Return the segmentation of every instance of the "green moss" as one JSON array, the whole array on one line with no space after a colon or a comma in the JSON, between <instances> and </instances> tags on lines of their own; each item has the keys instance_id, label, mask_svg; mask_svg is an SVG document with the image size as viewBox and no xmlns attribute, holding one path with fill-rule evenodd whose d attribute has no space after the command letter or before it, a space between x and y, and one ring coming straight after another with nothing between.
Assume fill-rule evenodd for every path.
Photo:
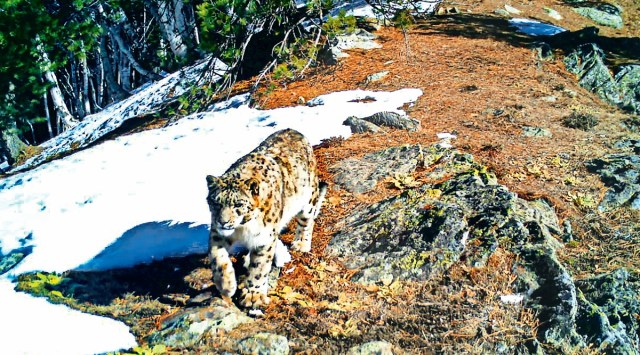
<instances>
[{"instance_id":1,"label":"green moss","mask_svg":"<svg viewBox=\"0 0 640 355\"><path fill-rule=\"evenodd\" d=\"M38 272L38 273L27 274L19 276L18 281L17 290L41 297L47 297L51 302L58 303L71 304L75 303L75 300L63 294L62 289L63 284L69 280L59 274Z\"/></svg>"}]
</instances>

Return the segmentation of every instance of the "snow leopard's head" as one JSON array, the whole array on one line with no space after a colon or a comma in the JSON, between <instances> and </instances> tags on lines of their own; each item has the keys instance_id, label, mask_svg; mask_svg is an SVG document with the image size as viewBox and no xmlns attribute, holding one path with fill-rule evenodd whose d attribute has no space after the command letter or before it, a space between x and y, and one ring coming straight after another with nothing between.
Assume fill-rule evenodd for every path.
<instances>
[{"instance_id":1,"label":"snow leopard's head","mask_svg":"<svg viewBox=\"0 0 640 355\"><path fill-rule=\"evenodd\" d=\"M209 190L207 199L212 218L212 223L211 228L216 230L220 236L228 237L232 235L237 228L256 218L258 208L259 182L253 178L244 180L240 179L233 179L224 177L215 177L210 175L206 177Z\"/></svg>"}]
</instances>

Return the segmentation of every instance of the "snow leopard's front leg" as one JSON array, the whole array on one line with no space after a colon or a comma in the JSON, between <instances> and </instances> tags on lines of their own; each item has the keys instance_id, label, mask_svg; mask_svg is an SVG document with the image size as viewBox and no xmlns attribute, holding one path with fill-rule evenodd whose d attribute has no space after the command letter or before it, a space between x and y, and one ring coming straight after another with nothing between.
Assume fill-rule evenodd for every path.
<instances>
[{"instance_id":1,"label":"snow leopard's front leg","mask_svg":"<svg viewBox=\"0 0 640 355\"><path fill-rule=\"evenodd\" d=\"M271 270L271 266L274 258L276 246L277 236L274 230L270 243L264 246L259 246L250 252L250 261L248 269L248 274L239 286L241 292L239 302L241 306L248 308L255 308L268 305L271 299L267 296L268 288L268 276Z\"/></svg>"},{"instance_id":2,"label":"snow leopard's front leg","mask_svg":"<svg viewBox=\"0 0 640 355\"><path fill-rule=\"evenodd\" d=\"M321 181L318 188L316 188L311 200L307 206L294 217L297 224L295 238L292 244L292 249L296 251L305 252L311 252L312 235L316 217L318 216L320 210L326 194L328 185Z\"/></svg>"},{"instance_id":3,"label":"snow leopard's front leg","mask_svg":"<svg viewBox=\"0 0 640 355\"><path fill-rule=\"evenodd\" d=\"M211 262L213 274L213 280L218 290L223 297L230 298L236 293L237 285L234 268L229 256L228 251L230 247L229 241L225 238L219 235L212 229L210 233L209 244L209 257Z\"/></svg>"}]
</instances>

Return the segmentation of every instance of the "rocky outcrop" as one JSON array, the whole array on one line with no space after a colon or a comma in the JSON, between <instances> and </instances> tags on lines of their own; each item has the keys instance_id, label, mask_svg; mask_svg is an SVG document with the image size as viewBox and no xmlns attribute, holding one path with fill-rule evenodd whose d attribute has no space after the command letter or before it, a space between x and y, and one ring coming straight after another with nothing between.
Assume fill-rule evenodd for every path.
<instances>
[{"instance_id":1,"label":"rocky outcrop","mask_svg":"<svg viewBox=\"0 0 640 355\"><path fill-rule=\"evenodd\" d=\"M259 354L282 355L287 355L290 351L287 337L270 333L262 333L258 333L243 339L238 344L238 352L241 354Z\"/></svg>"},{"instance_id":2,"label":"rocky outcrop","mask_svg":"<svg viewBox=\"0 0 640 355\"><path fill-rule=\"evenodd\" d=\"M384 129L380 126L398 129L402 129L410 131L417 131L420 127L420 123L418 120L393 112L383 111L364 118L360 118L353 116L347 118L343 123L351 128L352 133L362 133L369 132L373 133L380 132L384 132Z\"/></svg>"},{"instance_id":3,"label":"rocky outcrop","mask_svg":"<svg viewBox=\"0 0 640 355\"><path fill-rule=\"evenodd\" d=\"M611 71L606 65L604 52L595 44L591 43L587 43L579 46L569 53L564 60L567 70L577 75L580 85L585 88L597 94L600 98L609 103L636 114L640 113L640 65L626 65L619 68L614 76Z\"/></svg>"},{"instance_id":4,"label":"rocky outcrop","mask_svg":"<svg viewBox=\"0 0 640 355\"><path fill-rule=\"evenodd\" d=\"M7 170L15 163L23 149L27 146L19 139L17 135L7 130L0 129L0 173L1 173Z\"/></svg>"},{"instance_id":5,"label":"rocky outcrop","mask_svg":"<svg viewBox=\"0 0 640 355\"><path fill-rule=\"evenodd\" d=\"M219 332L226 331L230 331L242 324L251 322L254 320L234 306L227 303L221 299L216 298L210 306L186 309L164 320L161 324L161 328L149 336L147 340L151 346L159 344L174 348L197 348L205 339L217 336Z\"/></svg>"},{"instance_id":6,"label":"rocky outcrop","mask_svg":"<svg viewBox=\"0 0 640 355\"><path fill-rule=\"evenodd\" d=\"M356 193L364 193L372 190L375 186L383 177L390 176L394 174L404 174L412 172L419 166L424 163L423 147L419 145L395 147L379 152L371 153L360 159L347 159L337 164L330 169L335 174L334 181L348 191Z\"/></svg>"},{"instance_id":7,"label":"rocky outcrop","mask_svg":"<svg viewBox=\"0 0 640 355\"><path fill-rule=\"evenodd\" d=\"M622 8L608 3L603 3L583 1L574 1L578 6L574 8L575 12L591 20L600 25L611 27L617 29L622 28L624 23L621 15L622 11Z\"/></svg>"},{"instance_id":8,"label":"rocky outcrop","mask_svg":"<svg viewBox=\"0 0 640 355\"><path fill-rule=\"evenodd\" d=\"M400 172L404 174L413 173L418 166L426 168L425 179L435 181L445 178L444 182L425 184L355 212L345 220L340 232L335 235L327 249L330 254L341 257L347 267L358 270L352 280L367 283L391 280L425 280L444 271L464 253L467 261L473 264L482 264L490 252L498 246L499 240L508 239L512 244L522 246L533 241L542 243L554 239L550 236L561 232L557 219L548 205L543 202L532 203L519 199L505 187L497 183L495 177L474 161L470 155L433 146L429 147L416 145L391 148L365 156L362 160L349 159L347 164L339 166L343 174L336 174L336 180L348 189L355 186L355 190L361 187L357 182L367 181L372 185L384 178ZM482 249L468 249L467 242L473 239L482 240ZM357 169L363 166L375 169Z\"/></svg>"},{"instance_id":9,"label":"rocky outcrop","mask_svg":"<svg viewBox=\"0 0 640 355\"><path fill-rule=\"evenodd\" d=\"M588 170L593 173L599 174L604 184L609 187L598 207L599 211L609 211L622 206L628 206L633 209L640 209L640 155L634 154L618 153L587 161L585 164Z\"/></svg>"},{"instance_id":10,"label":"rocky outcrop","mask_svg":"<svg viewBox=\"0 0 640 355\"><path fill-rule=\"evenodd\" d=\"M618 269L612 272L587 279L576 281L578 289L578 299L577 330L596 351L607 354L638 354L640 347L640 320L638 316L640 312L640 280L636 277L631 276L627 269Z\"/></svg>"},{"instance_id":11,"label":"rocky outcrop","mask_svg":"<svg viewBox=\"0 0 640 355\"><path fill-rule=\"evenodd\" d=\"M375 40L377 36L363 29L356 29L355 31L348 33L335 35L333 38L329 39L325 45L321 50L317 59L325 64L332 65L336 64L340 58L348 57L349 55L343 51L345 50L354 49L367 49L380 48L381 46Z\"/></svg>"},{"instance_id":12,"label":"rocky outcrop","mask_svg":"<svg viewBox=\"0 0 640 355\"><path fill-rule=\"evenodd\" d=\"M571 230L563 230L551 205L544 200L525 201L497 182L495 177L469 155L435 146L415 145L389 148L358 159L350 159L336 169L344 171L337 180L347 188L360 186L355 181L367 181L372 185L392 175L397 169L404 174L419 174L418 180L437 181L406 190L398 195L353 212L342 224L327 248L327 253L339 257L353 273L352 281L365 284L388 284L396 280L421 281L446 277L449 267L458 261L474 266L482 266L499 246L519 255L514 271L517 276L514 286L515 291L524 297L524 306L535 311L539 319L538 339L526 343L528 353L543 353L545 348L560 353L573 353L592 347L606 353L637 353L638 337L638 282L624 270L591 279L576 281L558 259L556 252L562 245L559 239ZM347 177L349 166L353 173ZM415 170L422 166L422 174Z\"/></svg>"}]
</instances>

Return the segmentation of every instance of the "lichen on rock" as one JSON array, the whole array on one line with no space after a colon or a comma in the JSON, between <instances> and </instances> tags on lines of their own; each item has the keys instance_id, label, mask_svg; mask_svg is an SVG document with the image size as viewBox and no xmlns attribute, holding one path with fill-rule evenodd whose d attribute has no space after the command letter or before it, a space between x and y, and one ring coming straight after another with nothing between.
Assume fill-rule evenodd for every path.
<instances>
[{"instance_id":1,"label":"lichen on rock","mask_svg":"<svg viewBox=\"0 0 640 355\"><path fill-rule=\"evenodd\" d=\"M541 241L552 239L551 233L558 233L561 229L555 216L548 205L536 205L520 199L505 187L498 184L494 176L482 166L474 162L470 155L451 150L447 150L431 147L412 146L391 148L371 154L363 159L386 157L386 166L392 166L404 160L405 154L388 154L401 150L427 166L425 175L428 179L445 180L434 184L425 184L352 213L329 244L328 253L341 257L348 268L358 269L352 280L364 283L387 282L391 280L404 280L423 281L445 271L464 254L466 262L476 265L481 265L498 245L521 246L532 240ZM467 242L474 239L481 241L466 251ZM418 163L402 166L415 169Z\"/></svg>"},{"instance_id":2,"label":"lichen on rock","mask_svg":"<svg viewBox=\"0 0 640 355\"><path fill-rule=\"evenodd\" d=\"M254 321L254 320L234 306L227 303L221 299L215 299L210 306L186 309L162 322L161 327L158 331L152 333L147 339L150 345L162 344L170 347L181 348L193 348L198 346L204 339L217 336L218 331L230 331L242 324Z\"/></svg>"}]
</instances>

